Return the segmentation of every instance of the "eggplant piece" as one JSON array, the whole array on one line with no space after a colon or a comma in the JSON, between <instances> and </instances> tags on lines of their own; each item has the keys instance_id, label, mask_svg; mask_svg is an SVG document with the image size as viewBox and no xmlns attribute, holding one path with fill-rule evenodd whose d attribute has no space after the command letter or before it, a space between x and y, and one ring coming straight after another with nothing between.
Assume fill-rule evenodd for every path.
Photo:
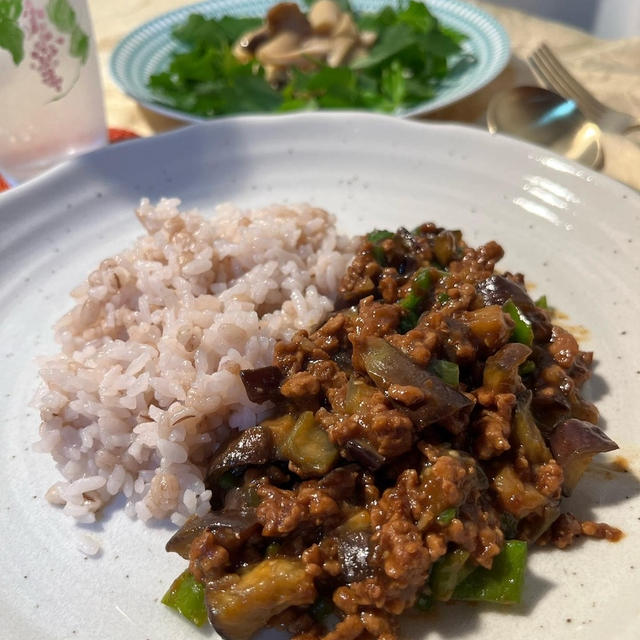
<instances>
[{"instance_id":1,"label":"eggplant piece","mask_svg":"<svg viewBox=\"0 0 640 640\"><path fill-rule=\"evenodd\" d=\"M490 487L496 495L499 504L502 510L511 514L518 520L542 508L550 501L543 495L530 483L523 482L518 476L514 468L509 464L505 464L494 476Z\"/></svg>"},{"instance_id":2,"label":"eggplant piece","mask_svg":"<svg viewBox=\"0 0 640 640\"><path fill-rule=\"evenodd\" d=\"M594 456L598 453L611 451L619 448L617 444L606 435L603 431L593 424L579 419L572 418L563 422L556 427L550 437L550 445L553 456L562 468L564 473L563 494L570 495Z\"/></svg>"},{"instance_id":3,"label":"eggplant piece","mask_svg":"<svg viewBox=\"0 0 640 640\"><path fill-rule=\"evenodd\" d=\"M500 275L494 274L477 285L477 290L483 301L485 306L498 305L502 306L510 299L531 324L535 340L539 342L548 342L551 336L552 327L547 314L543 309L537 307L524 288L515 282Z\"/></svg>"},{"instance_id":4,"label":"eggplant piece","mask_svg":"<svg viewBox=\"0 0 640 640\"><path fill-rule=\"evenodd\" d=\"M263 426L256 426L241 432L232 438L223 445L210 464L207 473L206 480L207 484L212 484L226 471L239 467L251 465L261 465L266 464L274 458L274 449L273 438L269 429Z\"/></svg>"},{"instance_id":5,"label":"eggplant piece","mask_svg":"<svg viewBox=\"0 0 640 640\"><path fill-rule=\"evenodd\" d=\"M532 395L530 391L526 391L517 396L517 404L514 413L514 417L512 431L512 441L515 446L521 446L528 461L533 464L542 464L548 462L551 458L551 454L537 425L530 410L531 399Z\"/></svg>"},{"instance_id":6,"label":"eggplant piece","mask_svg":"<svg viewBox=\"0 0 640 640\"><path fill-rule=\"evenodd\" d=\"M227 640L247 640L255 633L262 629L272 617L291 607L310 605L315 601L317 594L312 578L305 572L305 566L301 560L292 558L273 558L262 561L241 574L232 574L206 584L205 599L209 620L216 631Z\"/></svg>"},{"instance_id":7,"label":"eggplant piece","mask_svg":"<svg viewBox=\"0 0 640 640\"><path fill-rule=\"evenodd\" d=\"M395 406L410 417L415 426L421 429L435 422L455 416L469 415L474 405L474 400L445 383L437 376L418 366L405 355L382 338L367 336L361 350L361 357L368 375L379 388L386 392L392 384L417 387L423 392L425 400L416 407L408 408L399 404Z\"/></svg>"},{"instance_id":8,"label":"eggplant piece","mask_svg":"<svg viewBox=\"0 0 640 640\"><path fill-rule=\"evenodd\" d=\"M255 509L246 509L242 510L234 510L212 511L201 517L193 515L185 523L171 538L165 546L166 552L176 552L185 559L189 559L189 550L194 540L206 530L213 531L217 529L227 529L240 540L248 539L257 529L258 525Z\"/></svg>"},{"instance_id":9,"label":"eggplant piece","mask_svg":"<svg viewBox=\"0 0 640 640\"><path fill-rule=\"evenodd\" d=\"M509 343L497 351L494 355L487 358L483 373L483 386L497 394L502 393L511 393L515 392L520 383L519 368L521 364L525 362L531 353L531 349L525 345L518 343Z\"/></svg>"},{"instance_id":10,"label":"eggplant piece","mask_svg":"<svg viewBox=\"0 0 640 640\"><path fill-rule=\"evenodd\" d=\"M344 445L343 449L344 457L359 464L364 468L370 471L378 471L386 462L386 458L376 451L370 444L363 440L359 439L350 439Z\"/></svg>"},{"instance_id":11,"label":"eggplant piece","mask_svg":"<svg viewBox=\"0 0 640 640\"><path fill-rule=\"evenodd\" d=\"M338 456L338 449L330 440L328 434L316 421L311 411L306 411L301 414L281 448L282 454L296 466L299 474L304 477L324 476L334 465Z\"/></svg>"},{"instance_id":12,"label":"eggplant piece","mask_svg":"<svg viewBox=\"0 0 640 640\"><path fill-rule=\"evenodd\" d=\"M345 409L348 414L357 414L364 410L370 403L372 396L379 392L376 388L368 384L362 379L351 376L347 384L346 395L344 405Z\"/></svg>"},{"instance_id":13,"label":"eggplant piece","mask_svg":"<svg viewBox=\"0 0 640 640\"><path fill-rule=\"evenodd\" d=\"M365 530L343 530L339 535L337 539L338 545L337 555L341 565L341 572L343 578L346 583L359 582L372 575L372 569L369 564L369 556L370 550L369 546L370 536L370 532Z\"/></svg>"},{"instance_id":14,"label":"eggplant piece","mask_svg":"<svg viewBox=\"0 0 640 640\"><path fill-rule=\"evenodd\" d=\"M260 404L270 400L274 402L279 402L282 398L280 391L280 385L283 379L283 374L276 366L268 366L256 369L245 369L240 372L240 376L250 401Z\"/></svg>"}]
</instances>

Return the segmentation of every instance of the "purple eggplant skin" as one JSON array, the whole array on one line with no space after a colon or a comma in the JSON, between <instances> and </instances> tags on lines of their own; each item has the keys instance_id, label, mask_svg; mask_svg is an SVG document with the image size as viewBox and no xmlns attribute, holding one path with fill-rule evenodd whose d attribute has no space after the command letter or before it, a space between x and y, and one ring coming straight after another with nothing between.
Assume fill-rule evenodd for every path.
<instances>
[{"instance_id":1,"label":"purple eggplant skin","mask_svg":"<svg viewBox=\"0 0 640 640\"><path fill-rule=\"evenodd\" d=\"M366 338L361 351L361 357L367 373L377 387L386 392L391 384L408 385L418 387L424 394L424 401L411 409L398 405L400 410L406 413L418 428L422 429L431 424L455 416L469 416L475 402L472 398L460 392L444 382L437 376L418 366L409 358L382 338L370 336Z\"/></svg>"},{"instance_id":2,"label":"purple eggplant skin","mask_svg":"<svg viewBox=\"0 0 640 640\"><path fill-rule=\"evenodd\" d=\"M207 483L213 481L225 472L234 468L251 465L261 465L266 464L274 458L274 447L273 438L269 429L263 426L257 426L245 430L234 436L222 446L209 465L207 473Z\"/></svg>"},{"instance_id":3,"label":"purple eggplant skin","mask_svg":"<svg viewBox=\"0 0 640 640\"><path fill-rule=\"evenodd\" d=\"M385 464L386 459L364 440L356 439L350 439L344 445L342 452L346 458L359 464L364 468L370 471L377 471Z\"/></svg>"},{"instance_id":4,"label":"purple eggplant skin","mask_svg":"<svg viewBox=\"0 0 640 640\"><path fill-rule=\"evenodd\" d=\"M256 369L248 369L240 371L240 376L246 391L248 397L251 402L260 404L270 400L276 402L282 399L280 392L280 385L283 379L282 373L276 366L269 366Z\"/></svg>"},{"instance_id":5,"label":"purple eggplant skin","mask_svg":"<svg viewBox=\"0 0 640 640\"><path fill-rule=\"evenodd\" d=\"M477 285L477 290L483 301L485 306L498 305L502 306L510 299L531 323L535 341L542 343L548 342L551 336L552 326L547 313L542 309L537 307L524 288L517 283L503 276L494 274Z\"/></svg>"},{"instance_id":6,"label":"purple eggplant skin","mask_svg":"<svg viewBox=\"0 0 640 640\"><path fill-rule=\"evenodd\" d=\"M519 373L519 366L523 364L531 354L531 349L525 345L518 343L510 343L500 348L494 355L487 358L483 373L483 385L497 394L502 393L514 393L521 384Z\"/></svg>"},{"instance_id":7,"label":"purple eggplant skin","mask_svg":"<svg viewBox=\"0 0 640 640\"><path fill-rule=\"evenodd\" d=\"M213 531L222 530L240 539L245 539L251 536L259 526L255 509L246 509L242 510L232 510L212 511L201 517L193 515L185 523L171 538L165 546L166 552L175 552L188 560L191 546L194 540L206 530Z\"/></svg>"},{"instance_id":8,"label":"purple eggplant skin","mask_svg":"<svg viewBox=\"0 0 640 640\"><path fill-rule=\"evenodd\" d=\"M593 457L598 453L611 451L619 448L617 444L595 425L586 421L572 418L559 424L550 436L549 443L553 456L562 468L564 473L563 493L568 496L574 489Z\"/></svg>"}]
</instances>

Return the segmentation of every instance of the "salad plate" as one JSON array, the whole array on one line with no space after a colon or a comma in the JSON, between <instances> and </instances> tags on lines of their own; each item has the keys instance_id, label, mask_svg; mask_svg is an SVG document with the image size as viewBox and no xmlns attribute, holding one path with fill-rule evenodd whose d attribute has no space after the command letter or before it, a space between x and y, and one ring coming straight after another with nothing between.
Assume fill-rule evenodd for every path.
<instances>
[{"instance_id":1,"label":"salad plate","mask_svg":"<svg viewBox=\"0 0 640 640\"><path fill-rule=\"evenodd\" d=\"M238 17L263 17L274 2L270 0L206 0L196 4L185 6L157 17L140 26L123 38L113 51L110 62L111 74L116 83L124 92L150 110L185 121L198 122L207 118L177 110L160 102L148 86L149 77L166 69L172 54L179 47L172 35L172 29L186 20L194 12L210 17L220 17L227 15ZM405 117L424 115L468 96L488 84L502 71L508 62L510 53L509 39L503 27L490 15L478 8L460 0L428 0L427 7L442 24L466 36L459 59L465 57L472 63L456 65L455 60L451 61L453 70L442 82L431 99L412 108L400 111L396 115ZM396 6L400 3L381 0L354 0L351 4L355 11L376 12L388 5Z\"/></svg>"}]
</instances>

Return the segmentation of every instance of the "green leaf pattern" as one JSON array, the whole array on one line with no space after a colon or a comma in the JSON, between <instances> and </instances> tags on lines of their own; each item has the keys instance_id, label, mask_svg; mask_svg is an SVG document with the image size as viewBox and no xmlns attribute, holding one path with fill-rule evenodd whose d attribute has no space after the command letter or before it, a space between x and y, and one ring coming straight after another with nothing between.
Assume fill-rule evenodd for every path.
<instances>
[{"instance_id":1,"label":"green leaf pattern","mask_svg":"<svg viewBox=\"0 0 640 640\"><path fill-rule=\"evenodd\" d=\"M70 35L70 43L69 52L71 56L79 58L82 64L86 63L88 57L89 47L89 37L79 26L76 21L76 16L75 12L67 0L49 0L47 7L47 14L52 24L61 32Z\"/></svg>"},{"instance_id":2,"label":"green leaf pattern","mask_svg":"<svg viewBox=\"0 0 640 640\"><path fill-rule=\"evenodd\" d=\"M87 62L90 44L89 37L77 23L76 18L76 13L67 0L49 0L46 9L48 19L61 33L69 35L70 39L69 46L69 52L72 57L78 58L83 65ZM24 33L19 23L23 8L22 0L0 0L0 49L6 49L12 57L13 61L16 66L20 64L24 58Z\"/></svg>"},{"instance_id":3,"label":"green leaf pattern","mask_svg":"<svg viewBox=\"0 0 640 640\"><path fill-rule=\"evenodd\" d=\"M24 35L18 23L22 10L22 0L0 0L0 48L8 51L12 57L14 64L18 66L24 57Z\"/></svg>"}]
</instances>

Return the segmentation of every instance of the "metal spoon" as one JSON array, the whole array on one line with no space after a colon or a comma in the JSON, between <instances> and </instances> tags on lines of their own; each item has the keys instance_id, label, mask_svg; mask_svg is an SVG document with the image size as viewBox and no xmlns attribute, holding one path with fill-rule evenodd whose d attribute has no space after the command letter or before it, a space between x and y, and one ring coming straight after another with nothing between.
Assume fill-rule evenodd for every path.
<instances>
[{"instance_id":1,"label":"metal spoon","mask_svg":"<svg viewBox=\"0 0 640 640\"><path fill-rule=\"evenodd\" d=\"M601 139L601 130L595 123L588 121L572 100L568 100L551 91L538 87L524 86L506 90L496 95L490 102L487 113L487 123L489 131L493 133L499 132L523 139L548 148L590 167L600 168L604 161Z\"/></svg>"}]
</instances>

